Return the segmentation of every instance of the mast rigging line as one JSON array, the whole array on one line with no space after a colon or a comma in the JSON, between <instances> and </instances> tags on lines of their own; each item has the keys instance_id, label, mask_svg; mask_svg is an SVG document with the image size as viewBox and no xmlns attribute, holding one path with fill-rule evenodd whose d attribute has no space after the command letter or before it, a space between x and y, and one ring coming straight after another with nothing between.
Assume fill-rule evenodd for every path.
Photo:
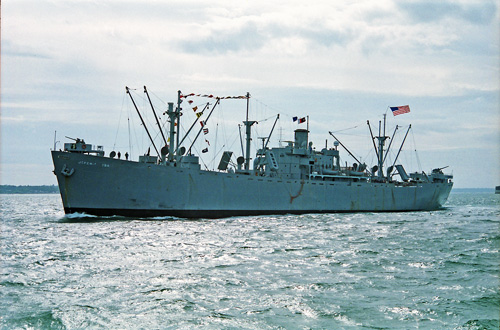
<instances>
[{"instance_id":1,"label":"mast rigging line","mask_svg":"<svg viewBox=\"0 0 500 330\"><path fill-rule=\"evenodd\" d=\"M164 101L153 92L150 92L151 94L157 98L159 102L160 102L167 107L168 106L166 102L165 104L165 101Z\"/></svg>"},{"instance_id":2,"label":"mast rigging line","mask_svg":"<svg viewBox=\"0 0 500 330\"><path fill-rule=\"evenodd\" d=\"M161 134L164 141L165 145L167 145L167 141L163 133L163 132L162 128L158 119L158 117L154 108L148 92L146 86L144 86L144 92L147 96L148 100L154 115L159 130Z\"/></svg>"},{"instance_id":3,"label":"mast rigging line","mask_svg":"<svg viewBox=\"0 0 500 330\"><path fill-rule=\"evenodd\" d=\"M275 119L276 117L276 115L272 115L274 116L271 116L267 118L260 120L255 121L258 123L260 123L265 122L271 119ZM278 115L279 117L279 114Z\"/></svg>"},{"instance_id":4,"label":"mast rigging line","mask_svg":"<svg viewBox=\"0 0 500 330\"><path fill-rule=\"evenodd\" d=\"M186 99L190 97L203 97L208 98L221 100L226 99L247 99L247 101L250 97L249 93L246 94L248 95L242 96L225 96L227 97L222 96L218 96L211 94L204 94L196 93L182 94L182 92L179 96L180 99Z\"/></svg>"},{"instance_id":5,"label":"mast rigging line","mask_svg":"<svg viewBox=\"0 0 500 330\"><path fill-rule=\"evenodd\" d=\"M384 158L382 164L384 164L391 147L393 140L394 142L394 137L396 133L396 132L398 129L398 125L396 125L395 129L391 138L391 140L388 147L386 152L384 156Z\"/></svg>"},{"instance_id":6,"label":"mast rigging line","mask_svg":"<svg viewBox=\"0 0 500 330\"><path fill-rule=\"evenodd\" d=\"M154 148L157 153L158 157L160 157L160 154L157 149L152 137L151 136L147 127L139 110L130 92L129 93L129 89L126 85L126 92L129 96L138 114L151 142Z\"/></svg>"},{"instance_id":7,"label":"mast rigging line","mask_svg":"<svg viewBox=\"0 0 500 330\"><path fill-rule=\"evenodd\" d=\"M118 122L118 126L116 131L115 138L112 149L115 149L118 137L119 130L121 121L121 119L124 107L125 101L126 96L124 95L123 94L122 101L122 105ZM127 115L128 117L128 113L127 111Z\"/></svg>"},{"instance_id":8,"label":"mast rigging line","mask_svg":"<svg viewBox=\"0 0 500 330\"><path fill-rule=\"evenodd\" d=\"M277 114L283 115L287 117L292 118L297 115L292 115L288 113L282 109L278 107L272 106L270 106L265 103L254 97L251 98L256 102L274 111L276 111L276 115ZM267 119L265 120L267 120L271 119L275 117L275 115L273 115L273 116Z\"/></svg>"},{"instance_id":9,"label":"mast rigging line","mask_svg":"<svg viewBox=\"0 0 500 330\"><path fill-rule=\"evenodd\" d=\"M329 133L337 142L339 142L340 145L348 152L350 156L354 158L360 165L362 163L346 148L341 142L341 141L336 138L330 130Z\"/></svg>"},{"instance_id":10,"label":"mast rigging line","mask_svg":"<svg viewBox=\"0 0 500 330\"><path fill-rule=\"evenodd\" d=\"M408 134L411 128L411 125L409 125L408 129L405 135L401 145L394 161L392 166L394 166L398 158L404 144Z\"/></svg>"},{"instance_id":11,"label":"mast rigging line","mask_svg":"<svg viewBox=\"0 0 500 330\"><path fill-rule=\"evenodd\" d=\"M272 134L276 125L277 121L280 119L280 115L279 114L277 115L271 130L268 137L267 136L267 140L264 147L264 151L266 149L269 142Z\"/></svg>"},{"instance_id":12,"label":"mast rigging line","mask_svg":"<svg viewBox=\"0 0 500 330\"><path fill-rule=\"evenodd\" d=\"M146 103L149 101L150 106L152 106L151 104L151 100L136 92L139 89L135 88L129 88L129 91L133 91L135 92L135 96L134 100L140 99L143 103L140 108L142 110L140 110L143 116L144 122L149 125L154 127L155 125L153 121L152 122L150 116L146 115L145 110L143 110L147 107ZM160 127L166 130L165 126L167 122L159 122L158 120L162 121L160 116L156 114L156 110L153 110L153 117L155 117L155 121L157 119L159 119L155 122L160 125ZM155 141L162 132L160 128L159 131L155 132L154 139ZM149 89L146 94L150 94ZM133 102L136 104L137 106L137 102ZM140 125L144 126L142 123ZM133 119L133 117L129 119ZM153 94L154 96L154 93L150 93ZM136 142L139 144L137 141Z\"/></svg>"},{"instance_id":13,"label":"mast rigging line","mask_svg":"<svg viewBox=\"0 0 500 330\"><path fill-rule=\"evenodd\" d=\"M354 129L360 126L361 125L357 125L357 126L352 127L339 130L335 131L330 132L332 133L337 133L342 132L348 130Z\"/></svg>"},{"instance_id":14,"label":"mast rigging line","mask_svg":"<svg viewBox=\"0 0 500 330\"><path fill-rule=\"evenodd\" d=\"M202 131L204 127L208 121L211 115L215 109L218 104L220 103L220 99L218 97L217 100L214 105L207 117L203 122L204 124L199 130L191 145L188 149L188 153L191 153L191 149Z\"/></svg>"},{"instance_id":15,"label":"mast rigging line","mask_svg":"<svg viewBox=\"0 0 500 330\"><path fill-rule=\"evenodd\" d=\"M372 132L371 126L369 122L369 120L367 120L367 124L369 128L370 134L372 139L373 145L377 158L378 160L379 156L378 151L376 145L375 146L375 142L374 138L375 139Z\"/></svg>"},{"instance_id":16,"label":"mast rigging line","mask_svg":"<svg viewBox=\"0 0 500 330\"><path fill-rule=\"evenodd\" d=\"M421 170L422 172L422 168L418 154L416 145L415 138L413 131L412 129L411 133L413 141L414 150L418 166L420 172Z\"/></svg>"},{"instance_id":17,"label":"mast rigging line","mask_svg":"<svg viewBox=\"0 0 500 330\"><path fill-rule=\"evenodd\" d=\"M199 120L199 117L197 117L188 130L184 135L184 136L181 141L180 140L179 146L182 146L182 144L184 141L189 135L191 131L196 124ZM209 107L210 103L208 101L201 112L203 114L205 110ZM174 155L177 152L178 148L177 147L174 151ZM205 122L206 124L206 119ZM203 126L202 129L204 128ZM195 139L196 141L196 138ZM194 144L194 141L193 142Z\"/></svg>"},{"instance_id":18,"label":"mast rigging line","mask_svg":"<svg viewBox=\"0 0 500 330\"><path fill-rule=\"evenodd\" d=\"M240 136L241 149L242 155L244 155L243 140L242 141L241 128L241 124L238 124L239 138Z\"/></svg>"}]
</instances>

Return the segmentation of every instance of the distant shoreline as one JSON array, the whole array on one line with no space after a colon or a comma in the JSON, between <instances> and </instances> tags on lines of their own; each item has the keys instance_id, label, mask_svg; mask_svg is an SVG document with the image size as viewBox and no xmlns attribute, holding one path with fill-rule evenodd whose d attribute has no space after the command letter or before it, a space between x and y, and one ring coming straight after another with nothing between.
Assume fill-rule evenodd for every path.
<instances>
[{"instance_id":1,"label":"distant shoreline","mask_svg":"<svg viewBox=\"0 0 500 330\"><path fill-rule=\"evenodd\" d=\"M495 188L494 187L492 188L453 188L451 191L451 193L456 192L456 193L469 192L484 192L493 193L495 192Z\"/></svg>"},{"instance_id":2,"label":"distant shoreline","mask_svg":"<svg viewBox=\"0 0 500 330\"><path fill-rule=\"evenodd\" d=\"M55 194L59 193L58 186L54 185L23 185L19 186L11 185L0 185L0 194Z\"/></svg>"}]
</instances>

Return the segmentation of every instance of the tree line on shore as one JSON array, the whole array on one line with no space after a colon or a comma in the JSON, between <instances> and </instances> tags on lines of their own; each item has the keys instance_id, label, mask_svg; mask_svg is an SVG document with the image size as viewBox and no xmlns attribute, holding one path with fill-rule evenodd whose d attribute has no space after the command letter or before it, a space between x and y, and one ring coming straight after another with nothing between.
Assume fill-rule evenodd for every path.
<instances>
[{"instance_id":1,"label":"tree line on shore","mask_svg":"<svg viewBox=\"0 0 500 330\"><path fill-rule=\"evenodd\" d=\"M54 185L18 185L20 186L12 185L0 185L0 194L54 194L59 192L58 186Z\"/></svg>"}]
</instances>

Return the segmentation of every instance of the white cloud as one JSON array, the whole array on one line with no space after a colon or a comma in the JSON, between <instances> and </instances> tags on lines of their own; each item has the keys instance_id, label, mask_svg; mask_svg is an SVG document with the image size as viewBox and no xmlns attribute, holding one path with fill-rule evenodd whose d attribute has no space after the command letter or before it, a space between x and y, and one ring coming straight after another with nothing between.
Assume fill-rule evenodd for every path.
<instances>
[{"instance_id":1,"label":"white cloud","mask_svg":"<svg viewBox=\"0 0 500 330\"><path fill-rule=\"evenodd\" d=\"M477 82L479 90L498 89L498 82L485 83L486 68L475 62L470 69L474 75L460 73L464 64L454 45L461 40L463 32L478 21L470 18L476 11L479 18L486 15L490 22L494 5L469 7L450 4L435 5L435 18L411 23L407 17L418 19L428 10L428 3L374 3L367 1L355 4L321 1L311 5L300 2L269 4L258 1L246 4L218 1L207 6L206 2L143 3L127 2L119 5L115 2L80 2L70 5L64 2L56 2L48 6L39 2L35 10L19 13L14 26L6 26L15 32L12 36L7 32L6 41L21 52L23 47L29 48L26 53L36 53L62 63L72 62L74 69L95 69L102 75L117 75L129 71L131 76L149 77L165 74L167 78L180 78L174 72L183 72L187 77L199 74L233 76L230 81L247 77L261 84L303 86L381 92L398 92L415 95L457 95L465 85L472 89ZM441 24L449 7L452 20L446 24ZM386 81L396 79L396 86Z\"/></svg>"}]
</instances>

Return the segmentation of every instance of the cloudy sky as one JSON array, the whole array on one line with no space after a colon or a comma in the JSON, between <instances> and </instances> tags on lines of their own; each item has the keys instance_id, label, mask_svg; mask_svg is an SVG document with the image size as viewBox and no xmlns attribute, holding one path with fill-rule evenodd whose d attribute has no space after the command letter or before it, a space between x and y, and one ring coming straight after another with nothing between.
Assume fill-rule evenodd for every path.
<instances>
[{"instance_id":1,"label":"cloudy sky","mask_svg":"<svg viewBox=\"0 0 500 330\"><path fill-rule=\"evenodd\" d=\"M413 128L402 158L416 167L406 170L426 170L447 165L455 177L455 188L500 186L499 33L500 12L497 1L480 0L446 1L276 1L126 0L112 1L4 0L1 9L1 131L0 178L2 184L55 184L50 155L56 130L58 143L70 142L64 136L85 138L87 143L103 145L107 152L114 150L131 151L133 157L147 149L142 132L128 133L128 124L138 127L139 121L125 93L125 85L136 89L133 94L142 110L149 111L141 87L147 85L160 112L165 110L165 103L176 101L177 90L223 96L251 93L251 117L261 121L254 132L256 137L266 136L276 114L280 113L279 129L271 143L292 138L291 131L298 126L290 121L293 115L308 116L312 139L318 149L333 142L327 131L334 131L339 138L367 163L374 163L366 120L370 120L374 130L389 106L410 105L411 113L394 117L388 112L388 130L392 136L394 125L402 126L394 141L397 150L409 123ZM225 121L234 127L244 119L246 102L224 101L211 127L210 143L225 138L230 142L217 142L220 148L232 146L238 154L239 140L235 131L219 129L218 120ZM183 130L188 128L194 114L185 111ZM196 99L193 104L202 105L207 99ZM133 140L139 145L128 149ZM344 154L344 161L353 162Z\"/></svg>"}]
</instances>

